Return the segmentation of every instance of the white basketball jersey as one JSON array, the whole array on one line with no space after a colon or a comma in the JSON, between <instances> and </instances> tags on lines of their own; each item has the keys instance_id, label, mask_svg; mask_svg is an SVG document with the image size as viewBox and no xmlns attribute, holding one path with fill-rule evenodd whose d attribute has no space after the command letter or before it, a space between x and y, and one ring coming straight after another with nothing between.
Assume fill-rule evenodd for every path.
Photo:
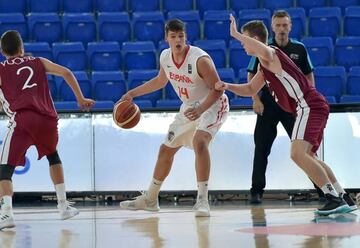
<instances>
[{"instance_id":1,"label":"white basketball jersey","mask_svg":"<svg viewBox=\"0 0 360 248\"><path fill-rule=\"evenodd\" d=\"M167 76L175 91L181 100L187 105L197 105L201 103L207 96L209 92L209 88L204 81L199 75L197 71L197 61L200 57L205 56L211 57L205 52L198 47L190 46L182 64L177 64L174 62L170 48L163 50L160 56L160 64L164 70Z\"/></svg>"}]
</instances>

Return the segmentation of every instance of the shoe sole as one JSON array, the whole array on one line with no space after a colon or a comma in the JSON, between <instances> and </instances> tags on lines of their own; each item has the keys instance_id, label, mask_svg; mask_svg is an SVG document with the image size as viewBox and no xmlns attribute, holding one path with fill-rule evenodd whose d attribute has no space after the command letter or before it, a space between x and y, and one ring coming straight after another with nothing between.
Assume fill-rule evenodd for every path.
<instances>
[{"instance_id":1,"label":"shoe sole","mask_svg":"<svg viewBox=\"0 0 360 248\"><path fill-rule=\"evenodd\" d=\"M63 220L66 220L74 217L80 214L79 213L78 211L75 215L71 215L60 218Z\"/></svg>"},{"instance_id":2,"label":"shoe sole","mask_svg":"<svg viewBox=\"0 0 360 248\"><path fill-rule=\"evenodd\" d=\"M157 212L161 209L160 208L156 209L142 208L134 208L126 206L124 206L120 204L120 208L122 209L129 210L133 211L142 210L153 212Z\"/></svg>"},{"instance_id":3,"label":"shoe sole","mask_svg":"<svg viewBox=\"0 0 360 248\"><path fill-rule=\"evenodd\" d=\"M195 217L210 217L210 213L208 212L200 211L196 211L195 213Z\"/></svg>"},{"instance_id":4,"label":"shoe sole","mask_svg":"<svg viewBox=\"0 0 360 248\"><path fill-rule=\"evenodd\" d=\"M345 213L349 213L354 211L358 209L358 207L356 206L349 206L350 210L347 212Z\"/></svg>"},{"instance_id":5,"label":"shoe sole","mask_svg":"<svg viewBox=\"0 0 360 248\"><path fill-rule=\"evenodd\" d=\"M352 211L353 211L348 205L344 205L342 206L341 206L335 209L326 211L318 211L320 210L315 211L315 215L316 214L320 216L327 216L331 214L340 213L348 213Z\"/></svg>"},{"instance_id":6,"label":"shoe sole","mask_svg":"<svg viewBox=\"0 0 360 248\"><path fill-rule=\"evenodd\" d=\"M1 228L0 229L1 230L7 228L14 228L15 226L15 224L11 224L6 226L5 226Z\"/></svg>"}]
</instances>

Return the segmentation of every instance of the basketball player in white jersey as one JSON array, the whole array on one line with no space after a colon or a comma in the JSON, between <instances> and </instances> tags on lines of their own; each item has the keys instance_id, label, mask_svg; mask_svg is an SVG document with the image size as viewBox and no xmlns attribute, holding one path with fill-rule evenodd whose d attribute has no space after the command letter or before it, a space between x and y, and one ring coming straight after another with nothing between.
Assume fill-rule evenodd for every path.
<instances>
[{"instance_id":1,"label":"basketball player in white jersey","mask_svg":"<svg viewBox=\"0 0 360 248\"><path fill-rule=\"evenodd\" d=\"M169 44L170 48L163 51L160 56L160 70L157 76L138 87L129 91L122 96L120 100L131 100L135 97L149 93L165 87L169 80L179 97L183 102L178 113L169 128L167 138L160 148L152 180L148 189L145 193L139 196L134 200L124 201L119 204L124 209L136 210L140 209L152 211L159 211L158 196L161 185L169 173L173 162L174 156L179 149L184 146L194 150L195 154L195 162L198 190L197 201L194 207L195 212L195 216L210 216L210 208L208 202L208 182L210 171L210 157L208 147L210 142L218 131L226 119L229 108L227 96L221 91L216 91L213 86L219 79L214 63L207 53L200 49L186 44L186 34L184 22L174 19L167 22L165 29L166 40Z\"/></svg>"}]
</instances>

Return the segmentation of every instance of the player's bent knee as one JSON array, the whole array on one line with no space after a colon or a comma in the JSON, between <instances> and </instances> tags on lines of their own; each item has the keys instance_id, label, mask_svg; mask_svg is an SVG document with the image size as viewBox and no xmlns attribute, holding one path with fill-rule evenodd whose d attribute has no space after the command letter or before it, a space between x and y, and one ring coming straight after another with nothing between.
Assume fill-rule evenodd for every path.
<instances>
[{"instance_id":1,"label":"player's bent knee","mask_svg":"<svg viewBox=\"0 0 360 248\"><path fill-rule=\"evenodd\" d=\"M0 181L5 180L10 180L10 181L12 180L12 176L14 172L15 168L15 166L13 166L6 164L1 164L0 167Z\"/></svg>"},{"instance_id":2,"label":"player's bent knee","mask_svg":"<svg viewBox=\"0 0 360 248\"><path fill-rule=\"evenodd\" d=\"M49 162L49 166L60 164L62 164L62 163L57 151L55 151L55 152L49 155L47 155L47 158Z\"/></svg>"}]
</instances>

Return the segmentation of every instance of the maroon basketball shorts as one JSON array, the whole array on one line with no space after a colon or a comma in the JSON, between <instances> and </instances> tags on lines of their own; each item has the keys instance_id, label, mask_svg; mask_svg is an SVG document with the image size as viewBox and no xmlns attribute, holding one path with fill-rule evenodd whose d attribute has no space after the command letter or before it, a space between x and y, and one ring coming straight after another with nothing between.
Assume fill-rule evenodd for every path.
<instances>
[{"instance_id":1,"label":"maroon basketball shorts","mask_svg":"<svg viewBox=\"0 0 360 248\"><path fill-rule=\"evenodd\" d=\"M36 113L32 111L20 111L15 114L15 117L11 118L8 126L8 130L3 142L0 159L1 159L1 164L8 164L14 166L24 166L25 162L25 155L28 148L33 145L37 148L38 154L38 159L41 159L44 155L49 155L55 152L57 147L58 139L57 119Z\"/></svg>"}]
</instances>

